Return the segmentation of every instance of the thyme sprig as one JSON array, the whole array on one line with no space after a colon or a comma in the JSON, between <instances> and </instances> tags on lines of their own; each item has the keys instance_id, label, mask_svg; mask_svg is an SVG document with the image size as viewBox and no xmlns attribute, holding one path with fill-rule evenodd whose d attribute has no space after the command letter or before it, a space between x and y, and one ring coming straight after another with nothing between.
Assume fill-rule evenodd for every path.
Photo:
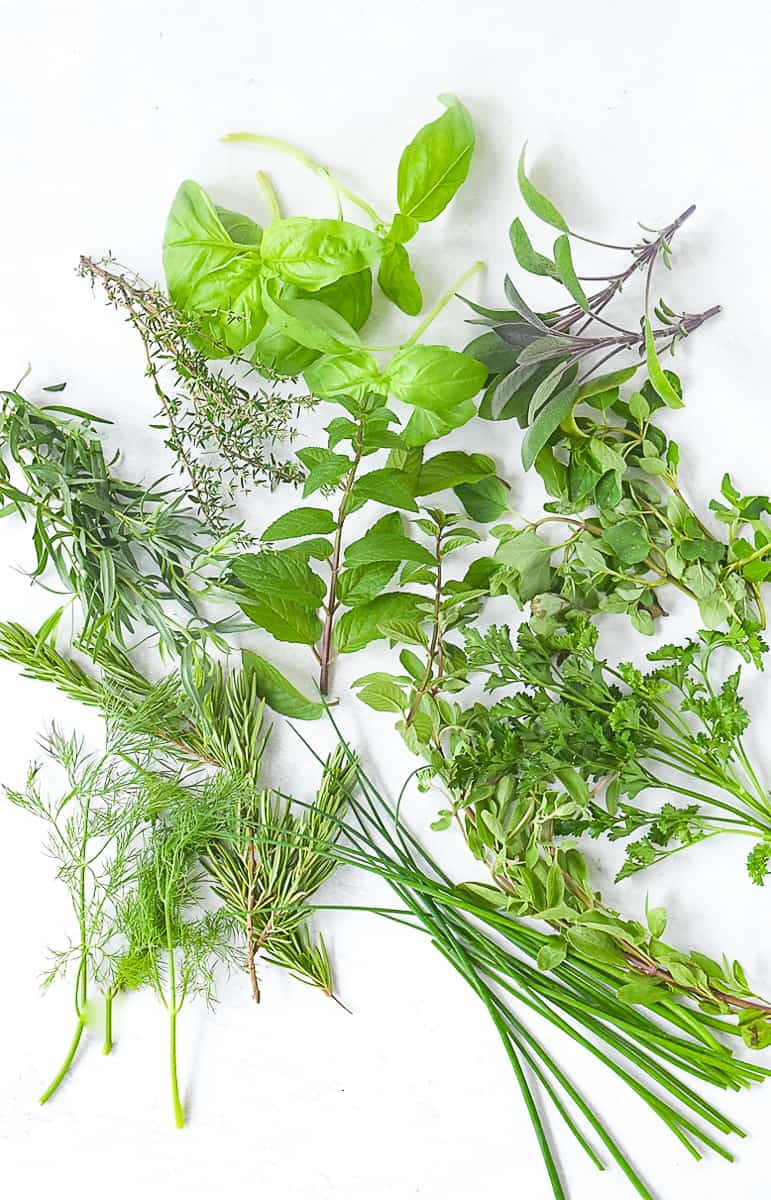
<instances>
[{"instance_id":1,"label":"thyme sprig","mask_svg":"<svg viewBox=\"0 0 771 1200\"><path fill-rule=\"evenodd\" d=\"M286 392L286 386L271 378L268 367L260 367L261 385L250 387L245 385L255 373L255 366L225 345L212 340L211 331L195 313L180 311L159 287L149 285L133 272L120 267L109 258L98 260L82 255L77 273L104 288L108 303L122 313L141 338L147 371L161 406L160 414L166 433L166 443L189 481L191 494L203 520L217 537L232 529L232 509L239 495L265 483L272 488L284 483L301 483L305 473L296 459L278 460L273 448L294 438L296 417L316 403L308 393ZM212 358L227 360L227 371L214 367ZM250 540L243 530L238 534L242 541ZM238 370L246 382L239 381L234 372Z\"/></svg>"}]
</instances>

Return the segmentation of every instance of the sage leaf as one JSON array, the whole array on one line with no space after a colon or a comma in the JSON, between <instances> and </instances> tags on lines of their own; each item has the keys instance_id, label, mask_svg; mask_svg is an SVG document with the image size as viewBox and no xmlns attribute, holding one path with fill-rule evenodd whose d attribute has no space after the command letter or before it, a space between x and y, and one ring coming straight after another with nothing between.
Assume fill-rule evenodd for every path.
<instances>
[{"instance_id":1,"label":"sage leaf","mask_svg":"<svg viewBox=\"0 0 771 1200\"><path fill-rule=\"evenodd\" d=\"M527 176L525 168L525 162L527 143L525 143L520 154L518 162L518 184L524 201L534 214L546 223L551 225L564 233L571 232L563 216L558 210L531 182Z\"/></svg>"},{"instance_id":2,"label":"sage leaf","mask_svg":"<svg viewBox=\"0 0 771 1200\"><path fill-rule=\"evenodd\" d=\"M578 397L578 385L573 383L551 399L540 412L525 436L522 447L522 460L525 471L530 469L538 455L565 419L570 415Z\"/></svg>"}]
</instances>

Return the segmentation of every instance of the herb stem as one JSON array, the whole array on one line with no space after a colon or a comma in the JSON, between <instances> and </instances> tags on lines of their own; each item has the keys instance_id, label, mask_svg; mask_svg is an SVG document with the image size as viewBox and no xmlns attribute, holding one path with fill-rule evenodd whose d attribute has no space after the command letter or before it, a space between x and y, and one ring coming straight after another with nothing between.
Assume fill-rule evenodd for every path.
<instances>
[{"instance_id":1,"label":"herb stem","mask_svg":"<svg viewBox=\"0 0 771 1200\"><path fill-rule=\"evenodd\" d=\"M461 275L453 285L446 291L403 345L404 348L416 344L429 327L447 305L454 297L465 282L483 269L485 264L481 261L477 261Z\"/></svg>"},{"instance_id":2,"label":"herb stem","mask_svg":"<svg viewBox=\"0 0 771 1200\"><path fill-rule=\"evenodd\" d=\"M112 1029L112 1021L114 992L114 988L107 988L105 995L105 1038L103 1048L103 1054L108 1055L111 1051L113 1046Z\"/></svg>"},{"instance_id":3,"label":"herb stem","mask_svg":"<svg viewBox=\"0 0 771 1200\"><path fill-rule=\"evenodd\" d=\"M341 562L343 529L347 515L348 503L363 453L363 423L359 421L354 446L354 459L346 479L340 504L338 509L330 573L330 580L322 636L318 656L320 665L319 688L322 696L327 696L329 689L329 675L334 617L338 605L337 584Z\"/></svg>"},{"instance_id":4,"label":"herb stem","mask_svg":"<svg viewBox=\"0 0 771 1200\"><path fill-rule=\"evenodd\" d=\"M52 1081L40 1097L39 1101L41 1105L46 1103L58 1088L70 1069L81 1039L85 1025L85 1016L81 1015L78 1020L75 1033L63 1063Z\"/></svg>"}]
</instances>

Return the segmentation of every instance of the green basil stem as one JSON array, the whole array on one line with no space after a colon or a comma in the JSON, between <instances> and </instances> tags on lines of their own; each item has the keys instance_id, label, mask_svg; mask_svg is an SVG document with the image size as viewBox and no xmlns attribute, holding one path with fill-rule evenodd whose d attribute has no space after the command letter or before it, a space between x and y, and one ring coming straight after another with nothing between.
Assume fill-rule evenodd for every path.
<instances>
[{"instance_id":1,"label":"green basil stem","mask_svg":"<svg viewBox=\"0 0 771 1200\"><path fill-rule=\"evenodd\" d=\"M463 273L451 287L447 290L419 324L410 337L402 346L407 347L416 344L432 323L455 296L463 285L476 274L483 270L485 265L482 261L477 261Z\"/></svg>"},{"instance_id":2,"label":"green basil stem","mask_svg":"<svg viewBox=\"0 0 771 1200\"><path fill-rule=\"evenodd\" d=\"M281 213L277 195L268 176L262 171L256 172L256 178L270 211L273 220L277 220L281 219Z\"/></svg>"},{"instance_id":3,"label":"green basil stem","mask_svg":"<svg viewBox=\"0 0 771 1200\"><path fill-rule=\"evenodd\" d=\"M339 182L329 168L324 166L296 147L278 138L246 132L235 132L224 135L221 140L225 142L246 142L271 147L293 157L314 173L326 180L334 192L338 205L338 215L342 220L342 211L340 207L340 197L344 197L366 214L377 229L385 228L386 224L365 200Z\"/></svg>"}]
</instances>

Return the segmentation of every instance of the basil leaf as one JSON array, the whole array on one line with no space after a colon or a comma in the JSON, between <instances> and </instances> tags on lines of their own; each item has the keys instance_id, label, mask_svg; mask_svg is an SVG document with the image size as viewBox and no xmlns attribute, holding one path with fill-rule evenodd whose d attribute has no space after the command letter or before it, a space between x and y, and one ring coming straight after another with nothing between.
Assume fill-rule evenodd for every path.
<instances>
[{"instance_id":1,"label":"basil leaf","mask_svg":"<svg viewBox=\"0 0 771 1200\"><path fill-rule=\"evenodd\" d=\"M388 562L376 562L345 569L338 575L336 593L341 603L349 607L365 603L380 594L396 573L399 559Z\"/></svg>"},{"instance_id":2,"label":"basil leaf","mask_svg":"<svg viewBox=\"0 0 771 1200\"><path fill-rule=\"evenodd\" d=\"M264 232L261 249L264 266L283 279L313 292L346 276L359 272L375 263L383 253L384 242L378 235L357 225L339 220L298 217L275 220Z\"/></svg>"},{"instance_id":3,"label":"basil leaf","mask_svg":"<svg viewBox=\"0 0 771 1200\"><path fill-rule=\"evenodd\" d=\"M475 483L487 476L495 474L495 462L486 455L468 453L460 451L450 451L436 455L424 463L419 472L414 492L416 496L428 495L463 484Z\"/></svg>"},{"instance_id":4,"label":"basil leaf","mask_svg":"<svg viewBox=\"0 0 771 1200\"><path fill-rule=\"evenodd\" d=\"M554 205L531 183L526 174L525 167L525 160L527 143L524 144L518 162L518 183L523 199L532 212L543 221L565 233L570 233L569 228L564 218Z\"/></svg>"},{"instance_id":5,"label":"basil leaf","mask_svg":"<svg viewBox=\"0 0 771 1200\"><path fill-rule=\"evenodd\" d=\"M204 189L193 181L185 181L178 190L167 220L163 249L163 265L170 297L182 311L197 315L214 344L204 348L213 357L237 353L257 337L266 321L261 299L262 281L260 252L253 246L239 246L231 238Z\"/></svg>"},{"instance_id":6,"label":"basil leaf","mask_svg":"<svg viewBox=\"0 0 771 1200\"><path fill-rule=\"evenodd\" d=\"M477 413L473 402L469 400L460 405L444 410L441 414L418 408L414 410L401 435L401 440L406 447L417 449L467 423Z\"/></svg>"},{"instance_id":7,"label":"basil leaf","mask_svg":"<svg viewBox=\"0 0 771 1200\"><path fill-rule=\"evenodd\" d=\"M398 206L402 214L422 223L432 220L442 212L467 177L475 144L473 125L468 111L454 96L439 96L448 109L439 118L423 127L403 152L398 166L397 189Z\"/></svg>"},{"instance_id":8,"label":"basil leaf","mask_svg":"<svg viewBox=\"0 0 771 1200\"><path fill-rule=\"evenodd\" d=\"M427 549L404 534L402 520L398 513L391 513L382 518L362 537L348 546L344 557L345 565L354 567L373 563L409 561L433 565L433 557Z\"/></svg>"},{"instance_id":9,"label":"basil leaf","mask_svg":"<svg viewBox=\"0 0 771 1200\"><path fill-rule=\"evenodd\" d=\"M415 235L419 228L419 222L413 218L398 212L394 215L388 235L387 241L398 243L403 245L411 240Z\"/></svg>"},{"instance_id":10,"label":"basil leaf","mask_svg":"<svg viewBox=\"0 0 771 1200\"><path fill-rule=\"evenodd\" d=\"M288 717L301 720L312 720L321 717L325 710L324 705L308 699L273 665L252 651L245 649L242 653L243 668L254 678L258 694L273 711Z\"/></svg>"},{"instance_id":11,"label":"basil leaf","mask_svg":"<svg viewBox=\"0 0 771 1200\"><path fill-rule=\"evenodd\" d=\"M376 360L364 350L353 350L345 353L320 358L305 370L305 382L310 391L322 398L357 394L361 390L368 390L379 378L379 369Z\"/></svg>"},{"instance_id":12,"label":"basil leaf","mask_svg":"<svg viewBox=\"0 0 771 1200\"><path fill-rule=\"evenodd\" d=\"M404 690L391 679L386 676L372 676L356 682L353 686L361 686L361 690L357 694L358 699L376 711L385 712L403 712L408 706L408 698Z\"/></svg>"},{"instance_id":13,"label":"basil leaf","mask_svg":"<svg viewBox=\"0 0 771 1200\"><path fill-rule=\"evenodd\" d=\"M421 310L423 303L422 292L410 264L409 255L401 244L392 244L382 257L378 274L378 283L383 294L397 306L400 310L409 315L417 315Z\"/></svg>"},{"instance_id":14,"label":"basil leaf","mask_svg":"<svg viewBox=\"0 0 771 1200\"><path fill-rule=\"evenodd\" d=\"M293 549L279 551L268 550L240 555L231 561L230 566L233 573L251 596L277 597L309 609L315 610L322 601L326 590L323 581Z\"/></svg>"},{"instance_id":15,"label":"basil leaf","mask_svg":"<svg viewBox=\"0 0 771 1200\"><path fill-rule=\"evenodd\" d=\"M484 384L488 372L481 363L467 355L441 346L416 345L407 347L397 352L392 359L385 377L393 394L406 403L440 414L459 405L475 396Z\"/></svg>"},{"instance_id":16,"label":"basil leaf","mask_svg":"<svg viewBox=\"0 0 771 1200\"><path fill-rule=\"evenodd\" d=\"M263 232L262 228L247 216L216 205L215 211L225 229L234 242L244 245L254 245L259 246Z\"/></svg>"},{"instance_id":17,"label":"basil leaf","mask_svg":"<svg viewBox=\"0 0 771 1200\"><path fill-rule=\"evenodd\" d=\"M273 298L269 284L263 290L262 297L263 305L272 325L301 345L329 354L335 354L360 345L358 334L340 314L319 300L309 299Z\"/></svg>"},{"instance_id":18,"label":"basil leaf","mask_svg":"<svg viewBox=\"0 0 771 1200\"><path fill-rule=\"evenodd\" d=\"M322 635L322 623L315 611L301 605L273 596L244 599L239 602L244 614L259 628L266 630L275 640L295 644L315 645Z\"/></svg>"}]
</instances>

